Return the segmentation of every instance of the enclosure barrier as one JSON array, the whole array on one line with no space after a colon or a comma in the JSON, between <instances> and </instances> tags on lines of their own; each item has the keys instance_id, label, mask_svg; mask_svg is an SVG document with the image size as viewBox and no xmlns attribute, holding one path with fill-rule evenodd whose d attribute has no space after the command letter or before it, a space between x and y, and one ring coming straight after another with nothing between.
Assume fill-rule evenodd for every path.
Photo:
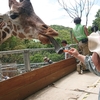
<instances>
[{"instance_id":1,"label":"enclosure barrier","mask_svg":"<svg viewBox=\"0 0 100 100\"><path fill-rule=\"evenodd\" d=\"M0 63L1 61L0 66L0 81L2 81L9 78L13 77L15 75L21 74L25 72L27 72L33 70L37 68L39 68L46 65L48 63L42 62L44 61L37 62L39 58L36 60L35 61L29 58L35 57L33 58L38 58L35 55L39 53L40 56L41 54L42 60L44 56L47 56L48 58L48 53L51 59L52 57L53 62L56 62L64 59L64 52L63 54L59 54L55 53L54 48L36 48L34 49L28 49L16 50L4 51L0 51ZM70 44L70 47L77 46L76 44ZM23 62L18 62L21 61ZM15 67L16 64L16 69Z\"/></svg>"},{"instance_id":2,"label":"enclosure barrier","mask_svg":"<svg viewBox=\"0 0 100 100\"><path fill-rule=\"evenodd\" d=\"M17 64L15 63L11 63L13 64L6 64L4 65L0 64L0 73L1 77L0 75L0 81L3 81L10 78L15 76L19 74L18 73Z\"/></svg>"},{"instance_id":3,"label":"enclosure barrier","mask_svg":"<svg viewBox=\"0 0 100 100\"><path fill-rule=\"evenodd\" d=\"M18 50L4 51L0 51L0 55L12 54L16 54L21 53L23 54L25 69L26 71L30 71L30 69L31 71L30 66L29 53L32 52L40 51L41 49L41 51L46 50L54 50L54 48L40 48L36 49L26 49Z\"/></svg>"},{"instance_id":4,"label":"enclosure barrier","mask_svg":"<svg viewBox=\"0 0 100 100\"><path fill-rule=\"evenodd\" d=\"M0 57L4 56L3 55L15 54L19 55L17 54L22 54L23 58L22 56L23 60L24 63L23 64L19 64L15 62L14 64L14 62L10 63L8 63L4 64L0 63L0 81L4 80L5 78L10 76L10 77L14 77L13 76L18 74L16 73L20 73L17 71L19 70L18 67L21 66L22 68L19 69L24 70L23 72L27 72L32 70L34 68L32 67L36 67L33 65L40 65L38 64L44 65L43 61L42 63L30 63L30 58L29 60L30 54L30 53L34 53L35 55L36 52L43 51L54 50L54 48L38 48L36 49L28 49L16 50L4 51L0 51ZM11 74L11 71L13 73L12 76L9 74ZM16 64L16 69L15 67ZM23 65L24 67L22 67ZM15 74L14 73L15 70Z\"/></svg>"},{"instance_id":5,"label":"enclosure barrier","mask_svg":"<svg viewBox=\"0 0 100 100\"><path fill-rule=\"evenodd\" d=\"M5 81L0 82L0 100L23 100L34 93L53 83L54 82L68 74L76 70L76 60L73 56L72 58L65 60L60 61L43 67L29 72L27 72L21 75L17 76L14 77Z\"/></svg>"}]
</instances>

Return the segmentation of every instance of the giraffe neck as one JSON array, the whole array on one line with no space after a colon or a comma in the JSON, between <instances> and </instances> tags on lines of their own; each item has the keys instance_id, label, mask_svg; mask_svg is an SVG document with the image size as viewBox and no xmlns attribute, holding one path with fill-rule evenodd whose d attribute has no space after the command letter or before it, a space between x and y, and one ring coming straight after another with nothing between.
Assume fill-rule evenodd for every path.
<instances>
[{"instance_id":1,"label":"giraffe neck","mask_svg":"<svg viewBox=\"0 0 100 100\"><path fill-rule=\"evenodd\" d=\"M33 39L33 33L31 28L27 28L24 30L21 25L14 23L9 20L10 21L4 22L5 21L0 22L0 44L1 44L6 41L6 40L12 36L12 35L22 39ZM30 31L31 29L31 33Z\"/></svg>"},{"instance_id":2,"label":"giraffe neck","mask_svg":"<svg viewBox=\"0 0 100 100\"><path fill-rule=\"evenodd\" d=\"M12 34L13 35L19 38L24 39L34 39L32 38L38 39L38 35L36 30L36 32L33 32L34 29L33 28L29 26L25 28L23 28L23 26L18 23L12 22L13 29Z\"/></svg>"},{"instance_id":3,"label":"giraffe neck","mask_svg":"<svg viewBox=\"0 0 100 100\"><path fill-rule=\"evenodd\" d=\"M6 23L2 21L1 23L0 21L0 44L1 44L9 38L11 37L11 26L10 28L11 24L12 23L8 22Z\"/></svg>"}]
</instances>

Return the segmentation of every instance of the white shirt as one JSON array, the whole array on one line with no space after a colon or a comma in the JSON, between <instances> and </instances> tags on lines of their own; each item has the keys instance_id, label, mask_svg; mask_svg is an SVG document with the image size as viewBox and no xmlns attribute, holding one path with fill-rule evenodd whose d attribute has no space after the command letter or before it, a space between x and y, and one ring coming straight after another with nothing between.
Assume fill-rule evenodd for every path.
<instances>
[{"instance_id":1,"label":"white shirt","mask_svg":"<svg viewBox=\"0 0 100 100\"><path fill-rule=\"evenodd\" d=\"M71 55L67 52L65 52L65 59L67 59L71 57ZM66 49L64 50L69 50L70 48L69 44L68 46L67 44L64 48Z\"/></svg>"}]
</instances>

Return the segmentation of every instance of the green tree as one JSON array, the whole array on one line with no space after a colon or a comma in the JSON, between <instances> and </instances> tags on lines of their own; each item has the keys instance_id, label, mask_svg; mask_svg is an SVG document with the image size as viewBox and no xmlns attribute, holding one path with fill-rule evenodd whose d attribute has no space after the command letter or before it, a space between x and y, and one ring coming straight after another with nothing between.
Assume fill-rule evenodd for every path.
<instances>
[{"instance_id":1,"label":"green tree","mask_svg":"<svg viewBox=\"0 0 100 100\"><path fill-rule=\"evenodd\" d=\"M100 9L99 9L95 16L95 21L94 19L92 24L94 25L97 25L100 31Z\"/></svg>"},{"instance_id":2,"label":"green tree","mask_svg":"<svg viewBox=\"0 0 100 100\"><path fill-rule=\"evenodd\" d=\"M22 40L16 37L13 36L6 41L0 45L0 51L14 50L23 49L28 49L26 48L30 49L31 47L31 49L38 48L50 48L54 47L53 44L47 44L43 45L40 41L37 41L37 42L33 40ZM62 56L63 55L58 55L53 49L52 52L46 51L35 52L35 55L34 53L30 55L30 59L31 63L38 62L43 62L43 56L47 56L48 57L55 62L56 61L58 61L64 59L64 55ZM67 40L69 44L71 43L70 34L71 28L58 25L53 25L49 26L51 27L57 31L58 31L59 35L56 37L54 37L58 43L59 44L61 45L61 41L63 40ZM3 63L9 63L17 61L15 62L19 63L23 63L23 55L21 54L10 54L12 55L7 55L0 57L0 59L2 62Z\"/></svg>"},{"instance_id":3,"label":"green tree","mask_svg":"<svg viewBox=\"0 0 100 100\"><path fill-rule=\"evenodd\" d=\"M73 19L76 17L78 17L82 18L83 14L85 14L86 22L86 26L88 23L88 16L90 12L91 9L96 2L96 0L68 0L70 1L67 0L67 3L66 0L58 0L58 2L67 13L69 16L70 17Z\"/></svg>"},{"instance_id":4,"label":"green tree","mask_svg":"<svg viewBox=\"0 0 100 100\"><path fill-rule=\"evenodd\" d=\"M65 40L70 44L72 40L71 39L71 33L70 33L72 29L68 27L61 26L57 25L51 25L52 28L56 30L59 34L58 37L56 37L57 40L60 44L62 40Z\"/></svg>"}]
</instances>

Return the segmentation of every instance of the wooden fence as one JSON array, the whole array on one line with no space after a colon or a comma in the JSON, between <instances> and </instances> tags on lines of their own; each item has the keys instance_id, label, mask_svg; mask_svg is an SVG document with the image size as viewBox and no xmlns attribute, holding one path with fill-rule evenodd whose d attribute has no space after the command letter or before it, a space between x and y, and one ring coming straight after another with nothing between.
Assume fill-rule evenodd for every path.
<instances>
[{"instance_id":1,"label":"wooden fence","mask_svg":"<svg viewBox=\"0 0 100 100\"><path fill-rule=\"evenodd\" d=\"M76 70L76 60L73 56L72 58L65 60L60 61L43 67L29 72L27 72L21 75L17 76L14 77L5 81L0 82L0 100L23 100L34 93L45 87L49 85L68 74Z\"/></svg>"}]
</instances>

